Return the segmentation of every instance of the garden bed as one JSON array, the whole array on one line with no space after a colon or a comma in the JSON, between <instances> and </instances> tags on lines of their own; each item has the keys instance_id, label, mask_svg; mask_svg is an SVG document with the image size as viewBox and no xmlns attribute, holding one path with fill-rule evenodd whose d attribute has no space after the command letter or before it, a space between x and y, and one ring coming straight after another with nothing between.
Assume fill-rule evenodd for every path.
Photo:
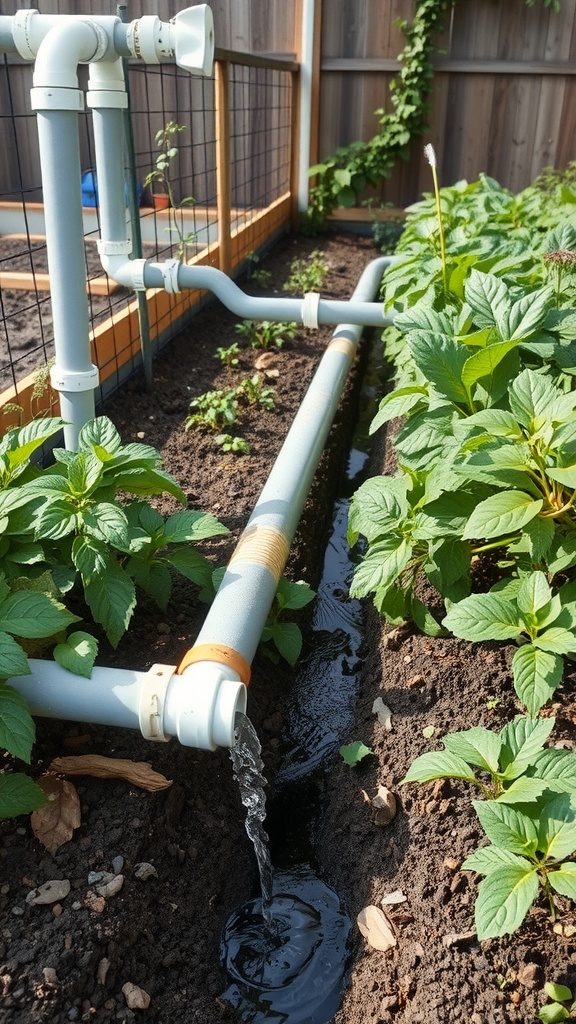
<instances>
[{"instance_id":1,"label":"garden bed","mask_svg":"<svg viewBox=\"0 0 576 1024\"><path fill-rule=\"evenodd\" d=\"M3 823L0 832L1 883L0 983L3 1021L14 1024L150 1020L157 1024L214 1024L234 1018L219 997L227 985L219 964L219 937L229 913L256 890L256 868L226 750L210 753L184 749L174 743L153 746L124 730L39 722L34 767L37 774L62 753L96 753L147 761L174 782L169 789L151 795L120 780L76 779L82 805L82 826L53 857L38 844L25 818ZM470 645L455 639L430 639L409 630L383 630L377 614L367 609L365 664L354 730L342 740L364 740L375 753L354 769L337 760L328 775L323 820L318 822L319 856L325 878L341 895L353 921L362 908L399 889L407 899L390 911L399 944L387 954L371 951L355 928L350 980L337 1023L470 1021L474 1024L533 1021L543 1001L543 981L576 982L573 921L561 915L554 933L539 900L516 936L478 943L473 932L474 880L457 869L481 835L465 788L448 783L396 788L414 757L436 745L443 732L480 724L496 729L516 712L507 651L494 644ZM238 370L223 370L214 352L238 340L233 317L214 304L155 363L155 391L147 396L136 379L105 409L127 441L140 438L162 450L166 469L178 478L192 507L215 513L232 532L207 548L216 565L224 563L247 519L331 331L305 332L262 360L260 371L276 393L276 413L244 412L240 431L252 448L250 455L223 454L206 432L182 430L190 399L209 389L231 385L254 372L259 353L243 349ZM196 636L204 611L191 586L177 583L167 614L143 600L130 630L115 653L102 647L99 663L144 668L155 662L175 664ZM354 425L360 376L358 367L342 404L290 557L289 575L316 583L331 509ZM322 239L286 241L261 265L273 273L265 291L280 291L291 261L321 247L331 268L321 294L346 299L375 251L368 242L342 235ZM271 789L282 752L282 724L294 671L257 656L249 696L249 713L260 735ZM364 793L371 797L380 783L397 792L398 814L390 826L378 826ZM556 735L573 745L575 711L572 673L564 678ZM47 906L26 904L27 892L50 879L69 879L72 891L60 902ZM88 873L118 869L126 879L118 895L98 899ZM148 1010L129 1009L122 989L128 982L140 987L152 997ZM391 730L384 730L371 709L378 695L391 708ZM379 434L371 469L391 466ZM144 881L135 875L135 864L150 862L158 873Z\"/></svg>"}]
</instances>

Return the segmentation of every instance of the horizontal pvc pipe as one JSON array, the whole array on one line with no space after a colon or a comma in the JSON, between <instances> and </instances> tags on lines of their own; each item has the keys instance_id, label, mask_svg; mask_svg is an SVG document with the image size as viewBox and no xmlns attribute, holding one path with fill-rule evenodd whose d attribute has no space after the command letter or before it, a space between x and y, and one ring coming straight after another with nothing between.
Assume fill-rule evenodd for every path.
<instances>
[{"instance_id":1,"label":"horizontal pvc pipe","mask_svg":"<svg viewBox=\"0 0 576 1024\"><path fill-rule=\"evenodd\" d=\"M94 668L90 679L80 677L62 668L55 662L30 659L31 675L11 678L10 683L26 700L33 714L49 718L141 729L145 738L164 741L175 735L183 745L212 750L219 746L233 746L236 713L246 711L246 688L233 671L214 664L197 663L179 675L173 666L155 665L147 672L98 667Z\"/></svg>"}]
</instances>

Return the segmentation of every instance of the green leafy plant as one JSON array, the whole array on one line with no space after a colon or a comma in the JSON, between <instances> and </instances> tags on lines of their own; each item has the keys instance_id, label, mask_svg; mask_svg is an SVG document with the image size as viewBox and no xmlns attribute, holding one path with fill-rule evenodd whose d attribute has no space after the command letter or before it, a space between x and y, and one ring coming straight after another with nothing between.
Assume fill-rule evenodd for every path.
<instances>
[{"instance_id":1,"label":"green leafy plant","mask_svg":"<svg viewBox=\"0 0 576 1024\"><path fill-rule=\"evenodd\" d=\"M576 900L576 862L569 859L576 850L576 762L571 752L543 747L554 725L554 719L538 720L518 716L497 733L478 727L444 736L444 750L425 753L413 762L402 783L425 782L440 778L454 778L470 783L479 789L485 799L472 802L490 845L479 848L464 860L462 868L485 876L479 887L475 910L476 929L479 939L501 936L513 932L518 928L542 887L547 897L552 921L555 916L554 893Z\"/></svg>"},{"instance_id":2,"label":"green leafy plant","mask_svg":"<svg viewBox=\"0 0 576 1024\"><path fill-rule=\"evenodd\" d=\"M266 288L268 285L272 276L271 271L270 271L258 266L261 257L254 253L250 253L247 257L249 263L248 278L262 288Z\"/></svg>"},{"instance_id":3,"label":"green leafy plant","mask_svg":"<svg viewBox=\"0 0 576 1024\"><path fill-rule=\"evenodd\" d=\"M223 389L206 392L193 399L190 404L192 411L185 422L186 431L192 427L202 426L213 431L219 431L222 427L232 425L238 419L238 405L236 391L235 389Z\"/></svg>"},{"instance_id":4,"label":"green leafy plant","mask_svg":"<svg viewBox=\"0 0 576 1024\"><path fill-rule=\"evenodd\" d=\"M224 452L228 452L248 454L250 451L250 445L242 438L238 436L233 436L229 434L220 434L215 437L215 442L221 447Z\"/></svg>"},{"instance_id":5,"label":"green leafy plant","mask_svg":"<svg viewBox=\"0 0 576 1024\"><path fill-rule=\"evenodd\" d=\"M247 339L252 348L258 349L281 348L286 341L296 338L297 327L296 323L289 323L265 321L257 322L245 320L235 326L235 330Z\"/></svg>"},{"instance_id":6,"label":"green leafy plant","mask_svg":"<svg viewBox=\"0 0 576 1024\"><path fill-rule=\"evenodd\" d=\"M274 391L272 388L264 388L261 376L255 373L252 377L245 379L237 386L236 393L239 400L243 400L249 405L261 407L269 411L275 410Z\"/></svg>"},{"instance_id":7,"label":"green leafy plant","mask_svg":"<svg viewBox=\"0 0 576 1024\"><path fill-rule=\"evenodd\" d=\"M329 270L329 266L321 250L313 250L307 259L296 259L291 262L289 276L283 286L284 291L301 294L313 291L319 291Z\"/></svg>"},{"instance_id":8,"label":"green leafy plant","mask_svg":"<svg viewBox=\"0 0 576 1024\"><path fill-rule=\"evenodd\" d=\"M355 767L366 757L373 753L371 748L367 746L361 741L355 741L339 747L339 752L345 763L351 767Z\"/></svg>"},{"instance_id":9,"label":"green leafy plant","mask_svg":"<svg viewBox=\"0 0 576 1024\"><path fill-rule=\"evenodd\" d=\"M285 614L292 610L298 610L304 607L314 599L315 593L309 585L303 581L290 581L283 577L279 581L274 601L264 627L261 639L261 649L271 660L275 660L270 645L274 646L280 655L291 665L295 665L300 655L302 647L302 633L297 623L284 620Z\"/></svg>"},{"instance_id":10,"label":"green leafy plant","mask_svg":"<svg viewBox=\"0 0 576 1024\"><path fill-rule=\"evenodd\" d=\"M508 589L508 597L497 590L489 594L471 595L453 606L442 622L455 636L471 641L513 639L521 643L514 655L512 664L515 690L531 716L535 715L551 697L562 679L564 657L576 652L576 588L574 584L566 584L554 595L543 572L537 571L513 583Z\"/></svg>"},{"instance_id":11,"label":"green leafy plant","mask_svg":"<svg viewBox=\"0 0 576 1024\"><path fill-rule=\"evenodd\" d=\"M176 235L178 240L177 254L179 259L185 258L187 248L195 241L196 236L195 232L185 232L183 222L173 210L177 207L189 207L195 203L195 199L189 196L182 198L177 204L175 191L176 187L172 174L172 163L178 157L179 151L178 147L174 144L179 134L187 130L186 126L170 120L155 134L155 142L160 151L156 157L154 169L147 174L144 180L145 187L150 188L155 184L159 184L164 190L168 198L168 204L170 221L167 229L169 233Z\"/></svg>"},{"instance_id":12,"label":"green leafy plant","mask_svg":"<svg viewBox=\"0 0 576 1024\"><path fill-rule=\"evenodd\" d=\"M103 627L111 643L116 646L127 627L136 605L136 585L144 589L164 608L170 595L170 572L174 571L203 586L211 573L206 560L188 545L227 531L215 518L190 510L177 513L165 520L143 499L166 491L185 505L185 496L176 481L162 470L158 451L140 443L124 444L110 420L102 417L88 422L80 432L77 452L54 449L55 464L43 469L29 463L32 451L62 424L52 427L53 421L34 421L21 431L9 431L0 444L0 521L3 527L1 552L6 579L11 582L26 568L31 579L47 571L60 594L66 594L79 581L93 619ZM75 648L76 654L86 647L81 638Z\"/></svg>"},{"instance_id":13,"label":"green leafy plant","mask_svg":"<svg viewBox=\"0 0 576 1024\"><path fill-rule=\"evenodd\" d=\"M216 358L218 358L223 365L230 369L238 367L239 362L238 357L240 353L240 349L237 343L233 343L227 347L220 347L216 349Z\"/></svg>"},{"instance_id":14,"label":"green leafy plant","mask_svg":"<svg viewBox=\"0 0 576 1024\"><path fill-rule=\"evenodd\" d=\"M558 983L547 982L544 987L545 993L552 1002L548 1003L541 1007L538 1014L538 1019L545 1024L556 1024L561 1021L568 1019L576 1012L576 1001L573 1003L573 995L572 991L568 986ZM562 1004L572 1004L569 1006Z\"/></svg>"}]
</instances>

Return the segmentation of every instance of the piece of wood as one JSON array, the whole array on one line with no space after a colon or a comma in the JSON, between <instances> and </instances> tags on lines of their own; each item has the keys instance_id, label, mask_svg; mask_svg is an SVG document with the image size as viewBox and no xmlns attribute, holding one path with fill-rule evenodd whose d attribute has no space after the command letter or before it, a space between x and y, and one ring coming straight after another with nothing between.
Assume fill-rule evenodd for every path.
<instances>
[{"instance_id":1,"label":"piece of wood","mask_svg":"<svg viewBox=\"0 0 576 1024\"><path fill-rule=\"evenodd\" d=\"M0 271L0 288L7 289L33 291L50 291L50 279L48 273L37 273L13 271ZM90 279L87 283L87 288L90 294L104 296L111 294L118 290L121 286L112 280L104 277Z\"/></svg>"}]
</instances>

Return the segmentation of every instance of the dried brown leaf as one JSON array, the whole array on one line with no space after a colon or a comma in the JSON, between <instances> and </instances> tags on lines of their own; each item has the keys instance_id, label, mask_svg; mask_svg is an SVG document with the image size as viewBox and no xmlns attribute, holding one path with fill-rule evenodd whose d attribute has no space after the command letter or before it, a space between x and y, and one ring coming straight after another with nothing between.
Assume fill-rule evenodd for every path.
<instances>
[{"instance_id":1,"label":"dried brown leaf","mask_svg":"<svg viewBox=\"0 0 576 1024\"><path fill-rule=\"evenodd\" d=\"M396 946L397 941L393 931L383 911L372 904L362 909L357 918L357 923L360 931L372 948L382 951L386 951Z\"/></svg>"},{"instance_id":2,"label":"dried brown leaf","mask_svg":"<svg viewBox=\"0 0 576 1024\"><path fill-rule=\"evenodd\" d=\"M73 755L57 758L51 762L50 770L67 775L88 775L101 778L122 778L130 783L148 791L153 792L169 788L173 782L161 774L154 771L148 762L134 762L127 759L119 759L93 754L77 755Z\"/></svg>"},{"instance_id":3,"label":"dried brown leaf","mask_svg":"<svg viewBox=\"0 0 576 1024\"><path fill-rule=\"evenodd\" d=\"M80 802L75 786L71 782L59 778L53 775L48 775L38 779L38 784L47 797L48 801L45 805L34 811L31 816L31 826L34 834L39 841L52 855L63 845L71 839L75 828L79 827L81 823Z\"/></svg>"}]
</instances>

